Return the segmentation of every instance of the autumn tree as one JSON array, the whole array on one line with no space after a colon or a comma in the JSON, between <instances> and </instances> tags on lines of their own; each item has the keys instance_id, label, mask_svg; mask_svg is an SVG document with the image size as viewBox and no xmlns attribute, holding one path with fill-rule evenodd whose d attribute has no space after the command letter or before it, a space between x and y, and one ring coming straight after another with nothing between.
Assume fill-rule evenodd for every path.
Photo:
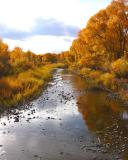
<instances>
[{"instance_id":1,"label":"autumn tree","mask_svg":"<svg viewBox=\"0 0 128 160\"><path fill-rule=\"evenodd\" d=\"M11 51L10 56L10 63L13 68L14 73L18 73L25 70L29 69L33 69L35 67L39 66L41 64L41 60L39 56L34 54L34 53L30 51L24 52L21 48L17 47L16 47Z\"/></svg>"},{"instance_id":2,"label":"autumn tree","mask_svg":"<svg viewBox=\"0 0 128 160\"><path fill-rule=\"evenodd\" d=\"M24 53L25 59L25 64L27 69L34 68L35 66L39 66L41 62L40 57L39 56L34 54L32 51L28 50L28 51Z\"/></svg>"},{"instance_id":3,"label":"autumn tree","mask_svg":"<svg viewBox=\"0 0 128 160\"><path fill-rule=\"evenodd\" d=\"M81 66L85 65L85 67L96 68L103 68L106 61L111 62L120 58L125 55L127 55L128 49L128 7L126 3L128 1L124 0L114 0L107 8L99 11L98 13L91 17L87 24L86 28L82 29L79 33L77 39L74 40L70 49L70 54L75 56L74 57L74 63L78 63L82 65Z\"/></svg>"},{"instance_id":4,"label":"autumn tree","mask_svg":"<svg viewBox=\"0 0 128 160\"><path fill-rule=\"evenodd\" d=\"M128 28L128 6L126 5L126 1L124 0L119 0L117 1L113 1L110 6L109 5L107 9L106 10L108 15L110 15L110 17L108 21L108 31L112 34L108 35L110 36L108 37L112 39L111 42L113 45L113 50L115 54L115 59L117 59L124 55L125 52L127 52L127 44ZM113 40L113 43L112 41Z\"/></svg>"},{"instance_id":5,"label":"autumn tree","mask_svg":"<svg viewBox=\"0 0 128 160\"><path fill-rule=\"evenodd\" d=\"M51 63L56 63L57 62L57 58L56 54L52 53L47 53L43 55L41 55L42 59L42 63L44 64Z\"/></svg>"},{"instance_id":6,"label":"autumn tree","mask_svg":"<svg viewBox=\"0 0 128 160\"><path fill-rule=\"evenodd\" d=\"M5 74L9 73L10 69L11 71L9 63L10 56L8 48L8 45L2 42L4 41L0 40L0 76L7 75Z\"/></svg>"}]
</instances>

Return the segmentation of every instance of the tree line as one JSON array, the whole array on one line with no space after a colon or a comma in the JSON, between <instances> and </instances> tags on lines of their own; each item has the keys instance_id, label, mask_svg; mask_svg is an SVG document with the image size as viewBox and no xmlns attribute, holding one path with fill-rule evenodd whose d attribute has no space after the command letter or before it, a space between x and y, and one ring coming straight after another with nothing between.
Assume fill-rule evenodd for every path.
<instances>
[{"instance_id":1,"label":"tree line","mask_svg":"<svg viewBox=\"0 0 128 160\"><path fill-rule=\"evenodd\" d=\"M9 50L9 49L8 45L1 40L0 41L0 111L7 107L15 106L26 101L39 94L44 85L52 76L52 71L57 67L62 65L60 64L56 64L57 62L57 55L53 53L49 53L43 54L38 55L29 50L25 52L20 47L16 47L12 50Z\"/></svg>"},{"instance_id":2,"label":"tree line","mask_svg":"<svg viewBox=\"0 0 128 160\"><path fill-rule=\"evenodd\" d=\"M15 47L11 52L9 49L8 45L1 40L0 41L0 77L14 74L18 74L19 73L30 69L34 69L35 67L39 67L43 65L45 65L49 63L56 63L57 61L57 56L53 53L54 54L48 53L43 55L37 55L31 51L29 49L27 52L23 51L20 47Z\"/></svg>"},{"instance_id":3,"label":"tree line","mask_svg":"<svg viewBox=\"0 0 128 160\"><path fill-rule=\"evenodd\" d=\"M92 83L97 86L108 89L113 90L119 93L123 98L128 99L127 89L128 77L128 0L113 0L110 5L109 5L104 9L100 10L100 11L90 18L85 28L82 29L78 34L77 38L73 42L71 46L69 51L63 52L59 55L59 60L67 65L69 69L78 73L84 77L88 79L89 78Z\"/></svg>"},{"instance_id":4,"label":"tree line","mask_svg":"<svg viewBox=\"0 0 128 160\"><path fill-rule=\"evenodd\" d=\"M79 32L78 37L73 41L72 46L71 46L69 51L65 52L63 52L60 56L60 60L65 61L67 64L72 65L77 65L77 68L81 69L82 68L89 68L97 70L110 71L111 69L111 64L116 62L119 63L118 60L121 59L128 60L128 4L127 6L128 2L127 0L115 0L105 9L100 10L98 13L91 17L87 24L87 26Z\"/></svg>"},{"instance_id":5,"label":"tree line","mask_svg":"<svg viewBox=\"0 0 128 160\"><path fill-rule=\"evenodd\" d=\"M110 5L106 8L99 11L98 13L91 17L86 26L86 27L79 32L77 38L73 42L71 46L69 51L61 52L60 54L48 53L40 55L35 54L31 51L23 51L21 48L17 47L10 51L8 45L1 40L0 41L0 105L10 106L22 101L27 98L31 97L46 82L52 74L52 70L59 65L48 65L51 64L60 62L67 66L70 70L75 71L84 77L89 78L95 85L99 85L104 87L110 89L117 91L122 95L128 99L127 89L128 67L128 0L113 0Z\"/></svg>"}]
</instances>

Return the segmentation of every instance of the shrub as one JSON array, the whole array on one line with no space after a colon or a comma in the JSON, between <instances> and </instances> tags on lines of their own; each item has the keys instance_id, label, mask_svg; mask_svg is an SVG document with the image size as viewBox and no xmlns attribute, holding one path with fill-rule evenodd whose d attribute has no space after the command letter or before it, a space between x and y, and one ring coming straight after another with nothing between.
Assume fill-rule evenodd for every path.
<instances>
[{"instance_id":1,"label":"shrub","mask_svg":"<svg viewBox=\"0 0 128 160\"><path fill-rule=\"evenodd\" d=\"M113 88L113 86L115 83L115 76L114 75L109 73L104 73L106 74L102 74L99 79L99 82L105 86L105 87L109 88Z\"/></svg>"},{"instance_id":2,"label":"shrub","mask_svg":"<svg viewBox=\"0 0 128 160\"><path fill-rule=\"evenodd\" d=\"M80 75L88 77L91 71L91 69L89 68L82 68L80 71Z\"/></svg>"},{"instance_id":3,"label":"shrub","mask_svg":"<svg viewBox=\"0 0 128 160\"><path fill-rule=\"evenodd\" d=\"M102 73L100 71L92 70L89 75L90 78L95 80L99 79L99 78Z\"/></svg>"},{"instance_id":4,"label":"shrub","mask_svg":"<svg viewBox=\"0 0 128 160\"><path fill-rule=\"evenodd\" d=\"M118 59L117 61L113 62L111 66L112 70L118 78L122 78L120 77L124 78L128 78L128 61L124 59Z\"/></svg>"},{"instance_id":5,"label":"shrub","mask_svg":"<svg viewBox=\"0 0 128 160\"><path fill-rule=\"evenodd\" d=\"M45 82L46 81L52 76L52 72L54 69L55 68L59 66L54 64L53 65L51 64L52 65L47 65L42 67L31 70L28 70L20 73L16 75L11 76L2 78L0 80L0 104L1 106L5 106L7 107L12 106L18 104L24 100L25 100L33 96L34 96L39 93Z\"/></svg>"}]
</instances>

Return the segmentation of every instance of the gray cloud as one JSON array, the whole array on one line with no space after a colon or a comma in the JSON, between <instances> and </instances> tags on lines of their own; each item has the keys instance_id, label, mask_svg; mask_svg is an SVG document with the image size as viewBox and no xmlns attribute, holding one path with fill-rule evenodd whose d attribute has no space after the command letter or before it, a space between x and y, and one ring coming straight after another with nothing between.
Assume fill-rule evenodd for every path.
<instances>
[{"instance_id":1,"label":"gray cloud","mask_svg":"<svg viewBox=\"0 0 128 160\"><path fill-rule=\"evenodd\" d=\"M31 36L38 35L42 35L47 36L45 35L58 36L66 36L75 37L80 29L76 26L66 25L61 22L58 21L54 19L37 19L35 25L31 30L32 31L27 32L25 31L21 31L10 29L6 26L2 25L0 25L0 37L5 38L11 38L17 40L22 40Z\"/></svg>"},{"instance_id":2,"label":"gray cloud","mask_svg":"<svg viewBox=\"0 0 128 160\"><path fill-rule=\"evenodd\" d=\"M72 37L76 36L76 35L80 29L78 27L69 25L66 25L61 22L58 21L54 19L37 19L36 24L33 29L33 33L41 35L46 35L61 36L65 36L67 35Z\"/></svg>"},{"instance_id":3,"label":"gray cloud","mask_svg":"<svg viewBox=\"0 0 128 160\"><path fill-rule=\"evenodd\" d=\"M0 25L0 37L5 38L9 38L13 39L18 40L24 39L30 35L30 33L29 32L21 31L10 29L6 26L2 25Z\"/></svg>"}]
</instances>

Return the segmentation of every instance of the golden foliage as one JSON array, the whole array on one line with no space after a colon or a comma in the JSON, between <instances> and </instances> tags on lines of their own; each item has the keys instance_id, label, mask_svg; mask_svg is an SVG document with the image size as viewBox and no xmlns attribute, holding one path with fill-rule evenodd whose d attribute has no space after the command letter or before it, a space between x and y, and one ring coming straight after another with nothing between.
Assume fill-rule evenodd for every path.
<instances>
[{"instance_id":1,"label":"golden foliage","mask_svg":"<svg viewBox=\"0 0 128 160\"><path fill-rule=\"evenodd\" d=\"M16 75L2 78L1 80L0 78L0 106L8 106L6 107L12 106L18 104L24 100L25 100L33 96L34 96L40 92L44 84L48 79L52 77L52 71L57 67L62 65L60 64L50 64L52 65L47 65L42 67L31 70L25 71Z\"/></svg>"},{"instance_id":2,"label":"golden foliage","mask_svg":"<svg viewBox=\"0 0 128 160\"><path fill-rule=\"evenodd\" d=\"M122 59L118 59L118 60L113 62L111 66L112 67L112 71L117 75L117 77L121 78L119 77L128 78L128 61L123 58Z\"/></svg>"}]
</instances>

